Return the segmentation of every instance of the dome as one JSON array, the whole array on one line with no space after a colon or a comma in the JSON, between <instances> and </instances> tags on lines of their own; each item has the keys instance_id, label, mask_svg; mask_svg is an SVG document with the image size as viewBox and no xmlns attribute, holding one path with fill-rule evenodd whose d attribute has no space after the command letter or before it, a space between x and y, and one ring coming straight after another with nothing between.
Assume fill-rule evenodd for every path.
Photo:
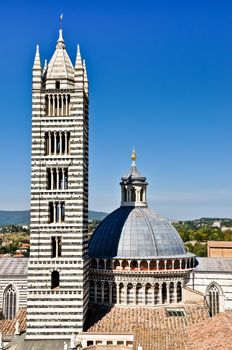
<instances>
[{"instance_id":1,"label":"dome","mask_svg":"<svg viewBox=\"0 0 232 350\"><path fill-rule=\"evenodd\" d=\"M122 206L110 214L102 221L93 234L89 244L89 254L90 258L125 258L129 259L142 258L173 257L182 256L187 256L184 245L176 229L164 218L149 208L145 207Z\"/></svg>"}]
</instances>

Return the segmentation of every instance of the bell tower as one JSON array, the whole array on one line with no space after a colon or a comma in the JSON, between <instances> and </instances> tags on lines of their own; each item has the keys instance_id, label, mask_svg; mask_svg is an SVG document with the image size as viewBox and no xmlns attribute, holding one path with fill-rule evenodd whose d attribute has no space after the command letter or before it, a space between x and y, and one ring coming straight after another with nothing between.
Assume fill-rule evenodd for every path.
<instances>
[{"instance_id":1,"label":"bell tower","mask_svg":"<svg viewBox=\"0 0 232 350\"><path fill-rule=\"evenodd\" d=\"M31 173L31 249L28 270L28 309L26 339L68 339L72 335L82 331L87 311L88 301L88 260L87 256L88 192L88 83L85 63L81 57L79 45L77 49L76 61L74 67L68 55L63 37L62 29L60 29L55 51L49 63L46 62L42 70L39 49L37 45L32 74L32 140Z\"/></svg>"}]
</instances>

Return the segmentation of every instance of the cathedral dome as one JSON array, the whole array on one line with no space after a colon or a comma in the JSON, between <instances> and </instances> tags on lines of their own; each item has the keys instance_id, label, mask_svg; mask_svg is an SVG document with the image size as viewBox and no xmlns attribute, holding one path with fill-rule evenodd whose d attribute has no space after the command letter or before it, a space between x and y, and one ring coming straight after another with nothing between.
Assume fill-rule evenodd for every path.
<instances>
[{"instance_id":1,"label":"cathedral dome","mask_svg":"<svg viewBox=\"0 0 232 350\"><path fill-rule=\"evenodd\" d=\"M121 190L122 194L121 207L115 210L102 221L93 234L89 246L89 254L90 258L103 258L152 259L160 257L187 257L193 254L187 254L183 243L178 233L170 222L152 210L148 208L146 194L147 183L145 177L141 175L137 168L135 163L136 157L135 151L132 152L132 165L127 175L121 178Z\"/></svg>"},{"instance_id":2,"label":"cathedral dome","mask_svg":"<svg viewBox=\"0 0 232 350\"><path fill-rule=\"evenodd\" d=\"M89 256L92 258L123 258L134 259L149 258L186 256L186 251L182 241L176 229L164 218L152 210L146 207L139 207L121 206L106 217L95 231L90 242L89 251Z\"/></svg>"}]
</instances>

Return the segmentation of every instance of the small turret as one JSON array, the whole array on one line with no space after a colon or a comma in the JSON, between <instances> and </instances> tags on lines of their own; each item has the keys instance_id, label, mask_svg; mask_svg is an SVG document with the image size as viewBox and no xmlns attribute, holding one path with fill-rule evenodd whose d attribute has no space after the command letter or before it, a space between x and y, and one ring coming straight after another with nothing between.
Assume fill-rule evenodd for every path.
<instances>
[{"instance_id":1,"label":"small turret","mask_svg":"<svg viewBox=\"0 0 232 350\"><path fill-rule=\"evenodd\" d=\"M79 69L83 70L83 66L81 56L79 43L77 46L77 52L75 64L75 70Z\"/></svg>"},{"instance_id":2,"label":"small turret","mask_svg":"<svg viewBox=\"0 0 232 350\"><path fill-rule=\"evenodd\" d=\"M131 167L127 175L121 178L121 184L120 182L121 188L121 206L130 206L147 207L146 193L146 189L148 184L146 181L146 177L142 176L138 170L136 165L136 161L137 157L135 150L133 149L131 157L132 162Z\"/></svg>"},{"instance_id":3,"label":"small turret","mask_svg":"<svg viewBox=\"0 0 232 350\"><path fill-rule=\"evenodd\" d=\"M42 77L42 70L40 56L39 49L39 45L37 45L36 48L36 52L34 60L34 62L32 70L32 88L33 90L37 89L41 89Z\"/></svg>"},{"instance_id":4,"label":"small turret","mask_svg":"<svg viewBox=\"0 0 232 350\"><path fill-rule=\"evenodd\" d=\"M81 57L80 48L79 43L77 46L77 52L75 66L75 87L78 89L83 89L84 83L84 69Z\"/></svg>"},{"instance_id":5,"label":"small turret","mask_svg":"<svg viewBox=\"0 0 232 350\"><path fill-rule=\"evenodd\" d=\"M83 60L84 75L84 88L87 95L88 95L88 80L86 66L85 60Z\"/></svg>"}]
</instances>

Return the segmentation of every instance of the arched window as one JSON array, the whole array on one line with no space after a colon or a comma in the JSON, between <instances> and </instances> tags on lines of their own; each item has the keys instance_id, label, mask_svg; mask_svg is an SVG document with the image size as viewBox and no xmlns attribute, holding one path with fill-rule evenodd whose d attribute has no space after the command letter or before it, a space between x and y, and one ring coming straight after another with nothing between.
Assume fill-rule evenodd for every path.
<instances>
[{"instance_id":1,"label":"arched window","mask_svg":"<svg viewBox=\"0 0 232 350\"><path fill-rule=\"evenodd\" d=\"M215 284L212 284L209 290L209 299L210 315L211 317L219 313L219 290L216 286Z\"/></svg>"},{"instance_id":2,"label":"arched window","mask_svg":"<svg viewBox=\"0 0 232 350\"><path fill-rule=\"evenodd\" d=\"M15 317L17 309L17 293L15 287L11 284L6 287L6 288L3 295L3 315L5 319L12 319Z\"/></svg>"},{"instance_id":3,"label":"arched window","mask_svg":"<svg viewBox=\"0 0 232 350\"><path fill-rule=\"evenodd\" d=\"M127 287L127 304L133 304L133 286L130 282Z\"/></svg>"},{"instance_id":4,"label":"arched window","mask_svg":"<svg viewBox=\"0 0 232 350\"><path fill-rule=\"evenodd\" d=\"M148 265L147 261L141 261L140 266L140 270L144 270L147 271L148 269Z\"/></svg>"},{"instance_id":5,"label":"arched window","mask_svg":"<svg viewBox=\"0 0 232 350\"><path fill-rule=\"evenodd\" d=\"M177 302L181 302L182 300L182 287L181 282L178 282L177 285Z\"/></svg>"},{"instance_id":6,"label":"arched window","mask_svg":"<svg viewBox=\"0 0 232 350\"><path fill-rule=\"evenodd\" d=\"M155 305L162 302L161 301L160 299L159 301L159 288L160 288L158 283L155 284L154 295L154 303Z\"/></svg>"},{"instance_id":7,"label":"arched window","mask_svg":"<svg viewBox=\"0 0 232 350\"><path fill-rule=\"evenodd\" d=\"M127 190L125 187L123 190L123 201L125 201L126 203L127 199Z\"/></svg>"},{"instance_id":8,"label":"arched window","mask_svg":"<svg viewBox=\"0 0 232 350\"><path fill-rule=\"evenodd\" d=\"M127 260L123 260L122 264L122 268L125 269L129 269L129 262Z\"/></svg>"},{"instance_id":9,"label":"arched window","mask_svg":"<svg viewBox=\"0 0 232 350\"><path fill-rule=\"evenodd\" d=\"M154 303L153 302L153 297L152 288L150 284L148 284L150 283L146 284L145 291L145 303L146 305Z\"/></svg>"},{"instance_id":10,"label":"arched window","mask_svg":"<svg viewBox=\"0 0 232 350\"><path fill-rule=\"evenodd\" d=\"M51 289L59 288L60 279L59 272L55 270L52 272L51 279Z\"/></svg>"},{"instance_id":11,"label":"arched window","mask_svg":"<svg viewBox=\"0 0 232 350\"><path fill-rule=\"evenodd\" d=\"M97 267L97 261L94 259L92 259L91 262L91 268L92 268L96 269Z\"/></svg>"},{"instance_id":12,"label":"arched window","mask_svg":"<svg viewBox=\"0 0 232 350\"><path fill-rule=\"evenodd\" d=\"M112 270L112 261L108 259L106 262L106 269L108 270Z\"/></svg>"},{"instance_id":13,"label":"arched window","mask_svg":"<svg viewBox=\"0 0 232 350\"><path fill-rule=\"evenodd\" d=\"M136 286L136 304L139 305L143 304L143 289L141 284L139 282Z\"/></svg>"},{"instance_id":14,"label":"arched window","mask_svg":"<svg viewBox=\"0 0 232 350\"><path fill-rule=\"evenodd\" d=\"M138 262L135 260L131 261L131 262L130 266L132 270L137 270L138 268Z\"/></svg>"},{"instance_id":15,"label":"arched window","mask_svg":"<svg viewBox=\"0 0 232 350\"><path fill-rule=\"evenodd\" d=\"M167 302L167 286L165 282L162 284L162 304L168 303Z\"/></svg>"},{"instance_id":16,"label":"arched window","mask_svg":"<svg viewBox=\"0 0 232 350\"><path fill-rule=\"evenodd\" d=\"M169 286L169 299L171 299L167 302L174 303L175 302L174 297L174 284L172 281Z\"/></svg>"},{"instance_id":17,"label":"arched window","mask_svg":"<svg viewBox=\"0 0 232 350\"><path fill-rule=\"evenodd\" d=\"M133 187L131 190L131 202L135 202L136 199L135 190Z\"/></svg>"},{"instance_id":18,"label":"arched window","mask_svg":"<svg viewBox=\"0 0 232 350\"><path fill-rule=\"evenodd\" d=\"M98 265L99 270L100 269L104 269L105 268L105 264L103 259L100 259Z\"/></svg>"}]
</instances>

